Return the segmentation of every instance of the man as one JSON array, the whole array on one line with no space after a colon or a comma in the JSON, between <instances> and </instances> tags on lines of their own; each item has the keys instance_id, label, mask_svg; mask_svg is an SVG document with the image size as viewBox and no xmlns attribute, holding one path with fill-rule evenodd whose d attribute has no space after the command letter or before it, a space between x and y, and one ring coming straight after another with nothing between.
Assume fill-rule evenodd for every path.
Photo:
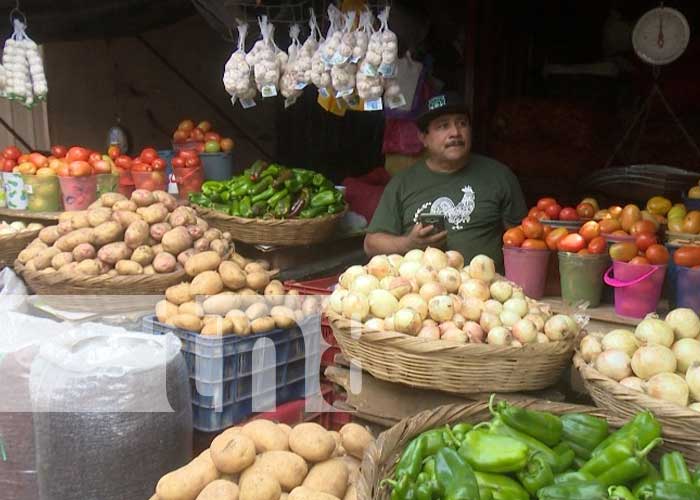
<instances>
[{"instance_id":1,"label":"man","mask_svg":"<svg viewBox=\"0 0 700 500\"><path fill-rule=\"evenodd\" d=\"M427 153L426 159L395 175L387 186L367 231L364 246L367 255L399 253L404 254L412 249L423 249L429 246L460 251L468 262L476 254L486 254L495 260L498 268L502 271L502 234L505 229L519 224L528 211L517 179L508 167L492 159L471 153L471 125L468 110L463 100L453 92L430 98L417 121L421 138ZM435 232L433 226L423 226L420 222L420 214L435 214L444 216L445 231Z\"/></svg>"}]
</instances>

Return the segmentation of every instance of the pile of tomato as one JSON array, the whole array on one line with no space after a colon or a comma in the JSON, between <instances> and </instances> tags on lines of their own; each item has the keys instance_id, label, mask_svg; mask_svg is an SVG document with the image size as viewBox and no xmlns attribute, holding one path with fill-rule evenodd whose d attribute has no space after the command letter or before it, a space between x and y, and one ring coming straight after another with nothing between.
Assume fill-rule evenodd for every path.
<instances>
[{"instance_id":1,"label":"pile of tomato","mask_svg":"<svg viewBox=\"0 0 700 500\"><path fill-rule=\"evenodd\" d=\"M68 147L60 145L53 145L49 157L39 152L24 153L15 146L9 146L2 150L2 171L18 173L27 175L73 177L82 177L100 174L118 173L113 157L79 146Z\"/></svg>"},{"instance_id":2,"label":"pile of tomato","mask_svg":"<svg viewBox=\"0 0 700 500\"><path fill-rule=\"evenodd\" d=\"M528 215L539 220L547 220L578 221L593 218L598 209L598 202L592 198L586 198L575 207L569 206L562 207L556 199L551 197L540 198L535 206L530 209Z\"/></svg>"},{"instance_id":3,"label":"pile of tomato","mask_svg":"<svg viewBox=\"0 0 700 500\"><path fill-rule=\"evenodd\" d=\"M503 242L506 247L517 247L527 249L547 250L577 253L582 255L591 254L604 254L606 249L606 239L601 235L600 226L596 221L588 221L576 232L571 232L565 228L552 228L531 216L527 216L518 227L508 229L503 236Z\"/></svg>"},{"instance_id":4,"label":"pile of tomato","mask_svg":"<svg viewBox=\"0 0 700 500\"><path fill-rule=\"evenodd\" d=\"M212 124L208 121L202 121L195 126L194 122L188 118L180 122L173 134L173 143L176 145L187 145L201 153L207 153L230 152L234 146L234 141L230 138L222 137L219 133L212 130Z\"/></svg>"},{"instance_id":5,"label":"pile of tomato","mask_svg":"<svg viewBox=\"0 0 700 500\"><path fill-rule=\"evenodd\" d=\"M199 154L196 150L185 149L178 152L176 156L171 161L173 169L189 168L193 169L200 168L202 164Z\"/></svg>"}]
</instances>

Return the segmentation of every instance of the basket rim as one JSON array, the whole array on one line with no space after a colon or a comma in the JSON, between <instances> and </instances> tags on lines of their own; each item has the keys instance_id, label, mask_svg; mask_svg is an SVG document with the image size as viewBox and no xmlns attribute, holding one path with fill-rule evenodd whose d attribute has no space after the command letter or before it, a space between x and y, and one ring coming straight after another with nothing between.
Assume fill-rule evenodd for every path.
<instances>
[{"instance_id":1,"label":"basket rim","mask_svg":"<svg viewBox=\"0 0 700 500\"><path fill-rule=\"evenodd\" d=\"M15 239L19 240L20 239L32 239L37 237L41 230L42 229L37 229L29 231L23 231L19 232L0 235L0 242L4 242L9 241Z\"/></svg>"},{"instance_id":2,"label":"basket rim","mask_svg":"<svg viewBox=\"0 0 700 500\"><path fill-rule=\"evenodd\" d=\"M346 202L343 211L336 213L308 219L291 218L283 219L243 218L245 217L234 216L212 209L193 204L191 205L201 217L232 222L243 225L247 225L254 224L262 226L299 226L320 223L342 218L349 211L349 207Z\"/></svg>"}]
</instances>

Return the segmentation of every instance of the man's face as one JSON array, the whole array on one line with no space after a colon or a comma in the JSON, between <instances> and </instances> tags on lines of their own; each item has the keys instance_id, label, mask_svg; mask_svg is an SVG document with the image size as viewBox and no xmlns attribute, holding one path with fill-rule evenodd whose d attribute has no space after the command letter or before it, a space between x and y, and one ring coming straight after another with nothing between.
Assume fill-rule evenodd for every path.
<instances>
[{"instance_id":1,"label":"man's face","mask_svg":"<svg viewBox=\"0 0 700 500\"><path fill-rule=\"evenodd\" d=\"M454 161L460 160L466 158L470 152L471 144L471 132L468 117L464 114L445 114L431 121L426 131L420 135L424 145L428 151L431 157L441 160Z\"/></svg>"}]
</instances>

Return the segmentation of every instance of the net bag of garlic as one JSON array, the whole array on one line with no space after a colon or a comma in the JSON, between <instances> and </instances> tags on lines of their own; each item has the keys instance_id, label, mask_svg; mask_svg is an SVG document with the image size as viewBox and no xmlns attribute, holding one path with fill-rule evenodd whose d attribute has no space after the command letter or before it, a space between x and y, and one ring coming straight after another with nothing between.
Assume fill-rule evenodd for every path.
<instances>
[{"instance_id":1,"label":"net bag of garlic","mask_svg":"<svg viewBox=\"0 0 700 500\"><path fill-rule=\"evenodd\" d=\"M278 58L279 49L275 46L273 39L274 31L274 27L268 20L267 16L261 16L258 21L261 33L261 40L258 40L246 57L246 61L253 69L256 86L264 98L276 96L280 75L280 62L281 58ZM284 57L286 63L286 53Z\"/></svg>"},{"instance_id":2,"label":"net bag of garlic","mask_svg":"<svg viewBox=\"0 0 700 500\"><path fill-rule=\"evenodd\" d=\"M245 42L247 36L248 24L237 20L238 40L237 50L230 57L226 64L223 79L224 86L226 90L231 96L231 101L234 105L238 100L244 109L252 107L256 105L254 99L257 93L257 89L253 80L250 64L246 63Z\"/></svg>"},{"instance_id":3,"label":"net bag of garlic","mask_svg":"<svg viewBox=\"0 0 700 500\"><path fill-rule=\"evenodd\" d=\"M355 76L357 72L357 65L350 62L356 41L353 27L355 20L355 12L351 11L344 16L344 27L341 33L340 43L331 59L331 80L333 88L336 90L336 97L340 98L349 96L353 94L355 87Z\"/></svg>"},{"instance_id":4,"label":"net bag of garlic","mask_svg":"<svg viewBox=\"0 0 700 500\"><path fill-rule=\"evenodd\" d=\"M370 54L369 47L369 40L375 33L372 25L373 19L370 11L366 11L361 14L360 21L360 28L356 34L356 49L361 49L362 40L366 40L364 46L364 50L357 50L358 54L362 53L362 57L358 62L358 69L356 77L356 86L359 97L364 100L364 111L379 111L383 109L382 96L384 92L384 86L383 79L376 68L368 58ZM381 52L375 51L372 60L377 61L381 61ZM380 46L375 43L375 47Z\"/></svg>"},{"instance_id":5,"label":"net bag of garlic","mask_svg":"<svg viewBox=\"0 0 700 500\"><path fill-rule=\"evenodd\" d=\"M331 95L331 60L342 38L342 32L338 31L338 27L342 24L343 14L338 8L331 4L328 8L329 27L327 32L325 41L319 44L318 48L312 58L311 79L312 83L317 87L321 96L328 97Z\"/></svg>"},{"instance_id":6,"label":"net bag of garlic","mask_svg":"<svg viewBox=\"0 0 700 500\"><path fill-rule=\"evenodd\" d=\"M297 88L297 77L298 71L297 66L301 49L301 44L299 40L300 28L299 24L293 24L289 31L291 43L288 49L288 59L283 69L280 81L280 89L282 94L285 99L285 108L293 105L302 93L302 90Z\"/></svg>"},{"instance_id":7,"label":"net bag of garlic","mask_svg":"<svg viewBox=\"0 0 700 500\"><path fill-rule=\"evenodd\" d=\"M7 39L4 46L2 62L2 70L0 70L0 92L2 96L19 102L28 108L32 108L37 102L45 100L48 89L42 61L37 44L27 36L26 31L27 25L18 19L13 20L14 31L11 37Z\"/></svg>"},{"instance_id":8,"label":"net bag of garlic","mask_svg":"<svg viewBox=\"0 0 700 500\"><path fill-rule=\"evenodd\" d=\"M378 16L381 24L379 31L375 34L380 41L381 45L381 60L377 70L378 74L384 78L384 106L390 109L395 109L406 105L406 100L402 93L402 91L397 79L398 45L398 39L395 33L388 28L388 20L390 8L386 7ZM375 56L373 61L378 60Z\"/></svg>"},{"instance_id":9,"label":"net bag of garlic","mask_svg":"<svg viewBox=\"0 0 700 500\"><path fill-rule=\"evenodd\" d=\"M320 40L323 40L313 9L310 9L310 17L309 24L310 34L300 48L297 55L297 58L293 73L295 80L297 90L303 90L308 84L312 82L312 60L318 48Z\"/></svg>"}]
</instances>

